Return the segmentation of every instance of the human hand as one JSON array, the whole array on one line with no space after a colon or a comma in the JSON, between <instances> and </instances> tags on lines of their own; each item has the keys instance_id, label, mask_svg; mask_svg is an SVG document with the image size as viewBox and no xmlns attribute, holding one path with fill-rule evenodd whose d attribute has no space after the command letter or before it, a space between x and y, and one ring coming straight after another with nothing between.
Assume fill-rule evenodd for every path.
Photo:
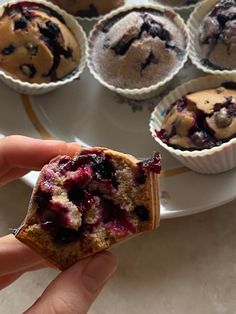
<instances>
[{"instance_id":1,"label":"human hand","mask_svg":"<svg viewBox=\"0 0 236 314\"><path fill-rule=\"evenodd\" d=\"M79 314L83 314L87 312L92 303L99 293L107 280L116 269L116 263L113 256L108 252L103 252L81 261L77 263L67 270L61 273L47 288L42 295L24 314L43 313L52 314ZM10 136L0 140L0 186L23 175L32 170L38 170L53 157L60 154L72 155L80 150L78 144L69 144L59 141L43 141L20 136ZM11 235L0 238L0 289L2 289L17 279L25 272L35 270L50 266L41 257L17 240Z\"/></svg>"}]
</instances>

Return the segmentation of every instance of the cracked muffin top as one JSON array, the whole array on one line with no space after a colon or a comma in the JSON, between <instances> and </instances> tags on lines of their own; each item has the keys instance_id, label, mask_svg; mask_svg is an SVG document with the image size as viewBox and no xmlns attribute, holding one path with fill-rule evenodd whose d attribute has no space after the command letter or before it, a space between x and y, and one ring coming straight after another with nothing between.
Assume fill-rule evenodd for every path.
<instances>
[{"instance_id":1,"label":"cracked muffin top","mask_svg":"<svg viewBox=\"0 0 236 314\"><path fill-rule=\"evenodd\" d=\"M178 26L174 20L175 16L173 12L166 10L162 10L147 8L133 9L127 11L121 12L115 16L100 23L90 37L90 58L95 71L109 84L119 88L124 88L133 89L147 87L154 85L168 77L181 63L185 57L187 44L185 40L185 33Z\"/></svg>"},{"instance_id":2,"label":"cracked muffin top","mask_svg":"<svg viewBox=\"0 0 236 314\"><path fill-rule=\"evenodd\" d=\"M199 0L159 0L158 2L164 5L168 5L169 6L174 7L189 6L197 3L201 1Z\"/></svg>"},{"instance_id":3,"label":"cracked muffin top","mask_svg":"<svg viewBox=\"0 0 236 314\"><path fill-rule=\"evenodd\" d=\"M162 124L162 129L156 134L162 141L170 146L183 150L198 150L207 149L218 146L236 136L236 83L232 82L225 82L220 88L204 90L189 94L175 102L168 110Z\"/></svg>"},{"instance_id":4,"label":"cracked muffin top","mask_svg":"<svg viewBox=\"0 0 236 314\"><path fill-rule=\"evenodd\" d=\"M0 19L0 31L1 35L0 48L0 69L12 76L22 81L26 81L32 83L48 83L62 79L73 72L78 66L80 59L80 50L78 42L70 29L66 25L62 16L50 8L42 4L27 2L20 2L15 4L6 6L4 11Z\"/></svg>"},{"instance_id":5,"label":"cracked muffin top","mask_svg":"<svg viewBox=\"0 0 236 314\"><path fill-rule=\"evenodd\" d=\"M54 3L69 13L75 16L92 18L93 17L97 17L101 15L103 15L119 7L124 4L124 0L89 0L91 1L85 0L52 0L50 1Z\"/></svg>"},{"instance_id":6,"label":"cracked muffin top","mask_svg":"<svg viewBox=\"0 0 236 314\"><path fill-rule=\"evenodd\" d=\"M236 57L235 59L236 51L236 0L222 0L217 3L214 8L210 11L204 19L200 30L199 39L199 49L201 57L202 64L214 70L231 70L236 69Z\"/></svg>"}]
</instances>

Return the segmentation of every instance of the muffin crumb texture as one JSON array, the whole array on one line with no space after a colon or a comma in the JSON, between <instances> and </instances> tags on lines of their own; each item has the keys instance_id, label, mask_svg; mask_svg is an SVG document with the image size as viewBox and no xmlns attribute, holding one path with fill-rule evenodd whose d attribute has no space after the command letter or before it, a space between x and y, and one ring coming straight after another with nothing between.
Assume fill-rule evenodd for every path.
<instances>
[{"instance_id":1,"label":"muffin crumb texture","mask_svg":"<svg viewBox=\"0 0 236 314\"><path fill-rule=\"evenodd\" d=\"M199 52L202 64L214 70L236 70L236 0L221 0L215 6L207 15L204 19L201 26L200 30L199 39L199 43L197 49Z\"/></svg>"},{"instance_id":2,"label":"muffin crumb texture","mask_svg":"<svg viewBox=\"0 0 236 314\"><path fill-rule=\"evenodd\" d=\"M106 14L115 9L123 5L125 1L123 0L72 0L74 1L68 0L52 0L50 1L62 8L69 13L75 16L91 18Z\"/></svg>"},{"instance_id":3,"label":"muffin crumb texture","mask_svg":"<svg viewBox=\"0 0 236 314\"><path fill-rule=\"evenodd\" d=\"M105 249L127 237L147 230L152 230L156 225L156 220L159 216L159 203L157 197L158 190L157 181L157 175L160 171L160 157L158 153L151 159L138 163L134 160L105 149L95 149L93 150L85 150L79 155L73 157L65 156L56 157L42 170L38 184L31 201L30 210L25 223L16 236L19 239L35 249L40 253L55 264L64 269L80 259ZM155 180L151 181L150 174L154 176Z\"/></svg>"},{"instance_id":4,"label":"muffin crumb texture","mask_svg":"<svg viewBox=\"0 0 236 314\"><path fill-rule=\"evenodd\" d=\"M48 83L60 80L72 73L78 66L81 54L79 45L71 30L67 27L64 19L60 14L48 7L42 4L24 1L11 5L7 5L0 19L0 31L1 35L0 48L0 69L13 77L22 81L26 81L32 83Z\"/></svg>"},{"instance_id":5,"label":"muffin crumb texture","mask_svg":"<svg viewBox=\"0 0 236 314\"><path fill-rule=\"evenodd\" d=\"M130 11L123 12L103 22L98 28L90 42L91 50L91 58L94 69L109 84L119 88L133 89L147 87L154 85L168 77L179 65L182 61L185 55L186 44L183 31L179 28L174 20L173 14L168 11L162 11L150 9L141 9L143 8Z\"/></svg>"},{"instance_id":6,"label":"muffin crumb texture","mask_svg":"<svg viewBox=\"0 0 236 314\"><path fill-rule=\"evenodd\" d=\"M226 142L235 137L236 133L236 83L232 82L225 82L221 87L214 89L210 89L188 94L174 103L167 111L161 130L156 132L156 136L160 138L166 144L175 148L183 150L196 150L209 149L213 147L218 146Z\"/></svg>"}]
</instances>

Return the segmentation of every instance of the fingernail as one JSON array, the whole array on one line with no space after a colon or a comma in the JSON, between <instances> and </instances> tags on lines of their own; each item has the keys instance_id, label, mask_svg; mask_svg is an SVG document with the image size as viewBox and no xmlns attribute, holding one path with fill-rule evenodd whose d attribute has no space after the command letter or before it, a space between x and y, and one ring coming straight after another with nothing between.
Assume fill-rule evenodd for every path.
<instances>
[{"instance_id":1,"label":"fingernail","mask_svg":"<svg viewBox=\"0 0 236 314\"><path fill-rule=\"evenodd\" d=\"M94 256L88 263L82 275L82 281L84 285L85 288L91 293L95 293L107 280L114 272L116 269L116 263L115 259L110 253L106 252L102 253L100 253Z\"/></svg>"}]
</instances>

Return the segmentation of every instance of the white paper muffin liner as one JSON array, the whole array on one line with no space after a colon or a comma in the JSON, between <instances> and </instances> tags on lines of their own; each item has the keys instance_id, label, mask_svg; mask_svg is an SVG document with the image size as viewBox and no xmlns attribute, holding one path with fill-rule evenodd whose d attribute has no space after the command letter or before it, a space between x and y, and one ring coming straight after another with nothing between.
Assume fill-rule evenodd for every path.
<instances>
[{"instance_id":1,"label":"white paper muffin liner","mask_svg":"<svg viewBox=\"0 0 236 314\"><path fill-rule=\"evenodd\" d=\"M205 149L201 151L184 151L171 147L164 143L156 136L156 132L161 130L166 111L169 107L179 99L191 92L194 92L206 89L219 87L223 82L230 81L236 82L236 75L232 74L225 74L223 75L213 76L211 75L192 80L178 87L168 94L156 107L151 116L149 127L152 135L156 142L175 157L183 164L189 168L197 172L207 174L214 174L224 172L233 168L236 167L236 138L231 139L230 141L216 147L209 149Z\"/></svg>"},{"instance_id":2,"label":"white paper muffin liner","mask_svg":"<svg viewBox=\"0 0 236 314\"><path fill-rule=\"evenodd\" d=\"M63 10L57 6L49 2L42 0L20 0L16 1L11 1L4 4L0 6L0 17L1 17L6 7L19 2L25 2L39 3L44 5L54 10L64 18L66 24L75 36L80 46L81 54L80 62L77 68L69 75L65 78L61 80L55 82L45 83L37 84L39 83L33 83L25 82L15 78L4 71L0 70L0 79L8 86L14 90L20 93L30 95L38 95L47 93L60 87L71 82L80 76L84 69L86 64L86 53L87 41L85 33L82 28L74 18Z\"/></svg>"},{"instance_id":3,"label":"white paper muffin liner","mask_svg":"<svg viewBox=\"0 0 236 314\"><path fill-rule=\"evenodd\" d=\"M187 26L189 31L190 37L190 46L189 55L192 62L197 68L205 72L205 73L214 74L229 74L231 73L236 74L236 70L215 70L208 67L202 64L201 61L202 56L200 56L200 54L197 50L197 48L196 43L199 42L199 28L204 18L213 8L216 4L220 2L220 0L205 0L199 4L192 13L188 21Z\"/></svg>"},{"instance_id":4,"label":"white paper muffin liner","mask_svg":"<svg viewBox=\"0 0 236 314\"><path fill-rule=\"evenodd\" d=\"M199 5L199 3L189 5L177 6L172 6L158 1L160 0L150 0L150 2L156 4L161 5L165 7L170 8L178 12L179 13L181 13L183 11L189 11L189 12L193 10L195 7Z\"/></svg>"},{"instance_id":5,"label":"white paper muffin liner","mask_svg":"<svg viewBox=\"0 0 236 314\"><path fill-rule=\"evenodd\" d=\"M92 30L89 35L88 41L87 56L87 63L90 71L94 78L100 82L104 86L112 91L117 93L127 98L140 100L152 97L157 94L161 92L166 84L183 68L188 58L189 46L189 38L186 25L181 17L171 9L164 8L163 6L159 6L151 4L141 4L139 5L134 5L124 6L113 11L105 16L99 21L94 26ZM106 20L110 19L119 14L123 12L130 11L133 9L142 9L142 8L158 10L164 12L171 12L173 19L179 28L183 32L186 45L185 54L179 66L164 79L161 81L148 87L132 89L119 88L106 82L102 77L95 69L92 58L92 54L94 39L100 30L101 26Z\"/></svg>"}]
</instances>

